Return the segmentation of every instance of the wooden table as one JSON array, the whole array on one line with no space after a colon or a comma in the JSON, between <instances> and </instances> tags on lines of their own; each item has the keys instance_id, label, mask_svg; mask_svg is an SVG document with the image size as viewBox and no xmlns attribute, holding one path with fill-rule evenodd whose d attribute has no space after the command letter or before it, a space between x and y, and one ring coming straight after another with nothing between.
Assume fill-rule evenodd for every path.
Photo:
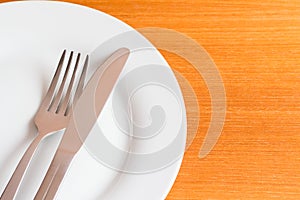
<instances>
[{"instance_id":1,"label":"wooden table","mask_svg":"<svg viewBox=\"0 0 300 200\"><path fill-rule=\"evenodd\" d=\"M210 99L207 87L200 76L194 77L189 70L191 65L182 59L167 52L162 52L172 67L186 77L197 93L200 110L200 123L196 137L186 152L180 172L167 199L174 200L225 199L300 199L300 59L300 0L254 0L250 1L230 0L226 1L216 0L194 0L188 1L176 0L135 0L131 1L121 0L69 0L71 2L91 7L100 10L120 19L135 28L150 27L159 27L173 29L193 38L206 49L214 60L222 76L226 90L227 102L227 114L224 128L221 137L212 152L206 158L198 159L198 153L210 122Z\"/></svg>"}]
</instances>

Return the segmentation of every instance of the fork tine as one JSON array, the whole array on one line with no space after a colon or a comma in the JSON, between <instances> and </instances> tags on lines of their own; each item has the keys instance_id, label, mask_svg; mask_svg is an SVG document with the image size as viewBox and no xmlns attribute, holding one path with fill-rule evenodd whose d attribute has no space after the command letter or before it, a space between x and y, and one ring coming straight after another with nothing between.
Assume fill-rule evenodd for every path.
<instances>
[{"instance_id":1,"label":"fork tine","mask_svg":"<svg viewBox=\"0 0 300 200\"><path fill-rule=\"evenodd\" d=\"M73 56L73 51L71 51L69 59L65 71L62 82L61 83L58 91L56 95L53 99L53 101L50 106L48 110L48 111L52 111L54 110L57 114L59 104L62 97L62 96L64 89L64 88L68 75L71 64L71 63Z\"/></svg>"},{"instance_id":2,"label":"fork tine","mask_svg":"<svg viewBox=\"0 0 300 200\"><path fill-rule=\"evenodd\" d=\"M87 70L88 65L89 57L90 56L86 55L85 60L83 66L82 72L76 89L74 97L72 103L70 100L69 105L70 108L66 110L65 115L67 115L71 112L69 111L72 110L72 106L74 106L82 93L84 88L84 86ZM70 106L71 104L71 108Z\"/></svg>"},{"instance_id":3,"label":"fork tine","mask_svg":"<svg viewBox=\"0 0 300 200\"><path fill-rule=\"evenodd\" d=\"M68 104L70 100L71 94L73 87L76 75L76 73L77 71L80 58L80 53L78 54L77 55L75 66L74 69L71 79L71 80L68 87L67 92L63 100L62 101L61 105L58 109L60 110L57 112L64 112L65 115L66 111L66 110L68 106Z\"/></svg>"},{"instance_id":4,"label":"fork tine","mask_svg":"<svg viewBox=\"0 0 300 200\"><path fill-rule=\"evenodd\" d=\"M66 53L66 50L64 50L60 58L57 68L50 84L49 88L43 101L41 105L41 106L46 107L48 108L52 99L55 89L59 79L59 77L61 73L62 68Z\"/></svg>"},{"instance_id":5,"label":"fork tine","mask_svg":"<svg viewBox=\"0 0 300 200\"><path fill-rule=\"evenodd\" d=\"M78 100L82 93L84 88L84 86L86 75L88 65L89 57L87 54L85 59L83 68L81 76L76 90L75 95L73 102L73 104L75 104L77 100Z\"/></svg>"}]
</instances>

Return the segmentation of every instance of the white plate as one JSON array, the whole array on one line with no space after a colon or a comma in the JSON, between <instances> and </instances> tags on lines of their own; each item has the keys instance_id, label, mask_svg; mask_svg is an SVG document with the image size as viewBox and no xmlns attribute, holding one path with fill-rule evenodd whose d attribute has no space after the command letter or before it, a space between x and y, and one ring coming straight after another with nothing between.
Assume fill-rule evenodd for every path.
<instances>
[{"instance_id":1,"label":"white plate","mask_svg":"<svg viewBox=\"0 0 300 200\"><path fill-rule=\"evenodd\" d=\"M174 182L180 167L184 150L186 133L186 120L184 102L177 82L169 66L159 53L148 41L126 24L104 13L82 6L66 3L46 1L42 2L34 1L6 3L0 5L0 89L1 93L0 104L1 133L0 138L0 192L2 192L23 153L36 134L36 129L32 120L47 89L62 49L68 49L90 54L91 58L89 76L100 63L116 49L124 46L133 50L131 54L117 86L106 105L84 146L77 154L55 199L139 199L153 200L165 198ZM62 131L45 139L40 146L35 155L20 188L16 199L32 199L40 184L62 135ZM129 97L134 124L133 129L128 126L127 120L128 110L127 103ZM157 130L152 129L155 123L161 123L161 129ZM134 130L134 139L126 134L129 130ZM103 140L109 141L110 147L103 147ZM112 153L112 149L120 153ZM129 149L131 153L124 155Z\"/></svg>"}]
</instances>

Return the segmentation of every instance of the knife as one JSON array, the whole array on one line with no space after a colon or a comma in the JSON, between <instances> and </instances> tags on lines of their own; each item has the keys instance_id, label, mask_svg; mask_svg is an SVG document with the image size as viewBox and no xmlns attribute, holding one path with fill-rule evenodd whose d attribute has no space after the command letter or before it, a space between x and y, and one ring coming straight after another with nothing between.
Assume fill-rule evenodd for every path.
<instances>
[{"instance_id":1,"label":"knife","mask_svg":"<svg viewBox=\"0 0 300 200\"><path fill-rule=\"evenodd\" d=\"M89 133L96 122L98 117L102 110L113 88L116 83L121 72L129 56L129 49L125 48L121 48L112 54L96 71L87 84L83 92L72 111L71 118L61 141L49 168L45 177L34 199L37 200L50 200L54 199L55 195L72 160L75 155L80 149Z\"/></svg>"}]
</instances>

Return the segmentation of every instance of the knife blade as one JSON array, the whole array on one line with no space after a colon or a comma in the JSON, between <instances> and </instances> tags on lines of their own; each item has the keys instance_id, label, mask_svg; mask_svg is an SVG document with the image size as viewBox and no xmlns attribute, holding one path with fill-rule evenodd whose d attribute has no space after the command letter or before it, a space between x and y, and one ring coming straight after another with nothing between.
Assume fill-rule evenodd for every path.
<instances>
[{"instance_id":1,"label":"knife blade","mask_svg":"<svg viewBox=\"0 0 300 200\"><path fill-rule=\"evenodd\" d=\"M112 54L96 71L87 84L83 92L72 111L71 118L61 141L49 168L45 177L34 199L37 200L50 200L54 199L55 195L72 159L79 150L80 149L89 133L96 122L98 117L102 110L112 90L115 85L122 70L128 58L130 51L125 48L121 48Z\"/></svg>"}]
</instances>

